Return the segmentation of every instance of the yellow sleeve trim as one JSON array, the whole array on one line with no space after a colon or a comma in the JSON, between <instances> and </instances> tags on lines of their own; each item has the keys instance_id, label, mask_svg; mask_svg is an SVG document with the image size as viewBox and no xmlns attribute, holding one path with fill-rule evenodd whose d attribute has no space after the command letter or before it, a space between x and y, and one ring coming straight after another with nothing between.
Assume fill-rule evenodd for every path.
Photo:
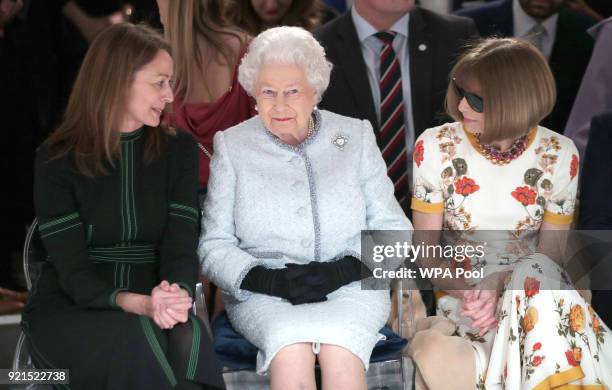
<instances>
[{"instance_id":1,"label":"yellow sleeve trim","mask_svg":"<svg viewBox=\"0 0 612 390\"><path fill-rule=\"evenodd\" d=\"M573 214L567 215L562 215L554 213L549 211L545 211L544 214L543 221L546 222L553 224L560 225L568 225L572 223L573 218Z\"/></svg>"},{"instance_id":2,"label":"yellow sleeve trim","mask_svg":"<svg viewBox=\"0 0 612 390\"><path fill-rule=\"evenodd\" d=\"M585 385L570 384L570 382L583 378L585 376L580 366L576 366L564 371L548 376L532 389L535 390L548 390L552 389L557 390L605 390L604 386L599 384Z\"/></svg>"},{"instance_id":3,"label":"yellow sleeve trim","mask_svg":"<svg viewBox=\"0 0 612 390\"><path fill-rule=\"evenodd\" d=\"M442 214L444 210L444 205L442 202L438 203L430 203L417 199L413 197L411 201L411 207L412 209L420 212L429 213Z\"/></svg>"},{"instance_id":4,"label":"yellow sleeve trim","mask_svg":"<svg viewBox=\"0 0 612 390\"><path fill-rule=\"evenodd\" d=\"M449 295L449 293L445 291L441 290L435 290L434 293L434 297L438 300L447 295Z\"/></svg>"}]
</instances>

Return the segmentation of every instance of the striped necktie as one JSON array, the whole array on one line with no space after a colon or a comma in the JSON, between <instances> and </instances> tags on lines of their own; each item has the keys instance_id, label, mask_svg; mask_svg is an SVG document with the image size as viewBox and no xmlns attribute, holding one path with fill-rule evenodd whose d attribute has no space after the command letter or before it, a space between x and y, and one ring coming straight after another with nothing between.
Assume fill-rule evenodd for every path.
<instances>
[{"instance_id":1,"label":"striped necktie","mask_svg":"<svg viewBox=\"0 0 612 390\"><path fill-rule=\"evenodd\" d=\"M387 172L395 187L395 196L402 207L407 208L409 190L407 166L407 155L405 135L404 107L400 64L392 45L396 33L390 32L380 32L375 35L383 44L380 56L380 77L379 81L380 93L380 121L381 125L378 134L378 143L387 166Z\"/></svg>"},{"instance_id":2,"label":"striped necktie","mask_svg":"<svg viewBox=\"0 0 612 390\"><path fill-rule=\"evenodd\" d=\"M544 53L544 42L547 36L547 31L541 23L537 23L525 34L525 38L538 48L540 52Z\"/></svg>"}]
</instances>

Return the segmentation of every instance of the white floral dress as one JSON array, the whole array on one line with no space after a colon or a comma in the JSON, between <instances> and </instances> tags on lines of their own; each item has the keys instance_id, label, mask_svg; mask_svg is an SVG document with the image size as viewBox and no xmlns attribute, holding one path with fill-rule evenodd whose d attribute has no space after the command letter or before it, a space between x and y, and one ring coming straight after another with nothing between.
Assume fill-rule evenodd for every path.
<instances>
[{"instance_id":1,"label":"white floral dress","mask_svg":"<svg viewBox=\"0 0 612 390\"><path fill-rule=\"evenodd\" d=\"M426 130L416 141L413 159L413 190L412 209L422 212L444 214L443 229L468 237L478 231L487 231L489 251L485 259L472 260L461 266L473 269L483 268L485 276L498 271L513 270L497 308L498 329L480 337L470 326L470 320L461 315L460 301L452 296L439 294L437 313L455 321L459 336L469 339L474 349L477 389L612 389L612 335L587 302L573 289L554 289L546 285L564 280L564 274L557 264L547 257L534 251L537 232L543 221L555 224L570 224L573 217L578 180L578 151L571 140L543 127L534 128L527 136L526 149L519 157L505 165L495 165L481 153L475 137L457 121Z\"/></svg>"}]
</instances>

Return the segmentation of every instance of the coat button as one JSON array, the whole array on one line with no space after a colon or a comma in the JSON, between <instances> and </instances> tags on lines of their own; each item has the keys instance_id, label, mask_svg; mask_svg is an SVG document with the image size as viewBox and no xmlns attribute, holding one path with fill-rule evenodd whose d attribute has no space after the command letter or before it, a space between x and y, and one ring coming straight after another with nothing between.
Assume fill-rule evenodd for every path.
<instances>
[{"instance_id":1,"label":"coat button","mask_svg":"<svg viewBox=\"0 0 612 390\"><path fill-rule=\"evenodd\" d=\"M297 180L299 181L296 181L292 184L293 188L299 188L303 185L303 181Z\"/></svg>"},{"instance_id":2,"label":"coat button","mask_svg":"<svg viewBox=\"0 0 612 390\"><path fill-rule=\"evenodd\" d=\"M297 214L302 217L305 216L307 211L305 207L301 207L297 210Z\"/></svg>"},{"instance_id":3,"label":"coat button","mask_svg":"<svg viewBox=\"0 0 612 390\"><path fill-rule=\"evenodd\" d=\"M307 239L303 239L301 240L301 244L304 248L308 248L310 247L312 243L311 244L311 240Z\"/></svg>"}]
</instances>

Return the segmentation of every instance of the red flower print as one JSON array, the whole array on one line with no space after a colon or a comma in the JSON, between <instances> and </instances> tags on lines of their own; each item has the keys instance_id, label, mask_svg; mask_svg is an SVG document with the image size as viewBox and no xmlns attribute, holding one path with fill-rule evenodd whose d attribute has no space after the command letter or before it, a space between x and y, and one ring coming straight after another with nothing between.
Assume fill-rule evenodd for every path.
<instances>
[{"instance_id":1,"label":"red flower print","mask_svg":"<svg viewBox=\"0 0 612 390\"><path fill-rule=\"evenodd\" d=\"M543 357L541 356L537 356L537 355L532 358L532 362L531 362L533 367L536 367L540 365L543 359Z\"/></svg>"},{"instance_id":2,"label":"red flower print","mask_svg":"<svg viewBox=\"0 0 612 390\"><path fill-rule=\"evenodd\" d=\"M570 350L569 350L565 352L565 355L568 362L571 366L578 366L578 362L575 360L573 352Z\"/></svg>"},{"instance_id":3,"label":"red flower print","mask_svg":"<svg viewBox=\"0 0 612 390\"><path fill-rule=\"evenodd\" d=\"M534 352L535 351L540 350L542 345L540 342L538 342L534 344L532 348Z\"/></svg>"},{"instance_id":4,"label":"red flower print","mask_svg":"<svg viewBox=\"0 0 612 390\"><path fill-rule=\"evenodd\" d=\"M456 180L454 184L455 186L455 192L461 195L466 196L475 192L479 190L479 184L478 186L472 178L463 177Z\"/></svg>"},{"instance_id":5,"label":"red flower print","mask_svg":"<svg viewBox=\"0 0 612 390\"><path fill-rule=\"evenodd\" d=\"M525 206L535 204L537 193L528 186L524 186L522 187L518 187L511 193L514 198L520 202Z\"/></svg>"},{"instance_id":6,"label":"red flower print","mask_svg":"<svg viewBox=\"0 0 612 390\"><path fill-rule=\"evenodd\" d=\"M570 176L572 180L576 175L578 171L579 163L579 162L578 158L576 154L573 154L572 157L570 165Z\"/></svg>"},{"instance_id":7,"label":"red flower print","mask_svg":"<svg viewBox=\"0 0 612 390\"><path fill-rule=\"evenodd\" d=\"M419 140L415 145L415 149L413 153L413 160L416 164L419 167L424 158L424 149L423 140Z\"/></svg>"},{"instance_id":8,"label":"red flower print","mask_svg":"<svg viewBox=\"0 0 612 390\"><path fill-rule=\"evenodd\" d=\"M540 283L538 279L531 277L527 277L525 280L524 284L524 288L525 294L527 297L532 297L536 295L539 291L540 287Z\"/></svg>"},{"instance_id":9,"label":"red flower print","mask_svg":"<svg viewBox=\"0 0 612 390\"><path fill-rule=\"evenodd\" d=\"M466 271L471 271L472 269L471 258L467 256L462 260L454 259L452 259L450 264L452 269L456 269L460 268Z\"/></svg>"}]
</instances>

